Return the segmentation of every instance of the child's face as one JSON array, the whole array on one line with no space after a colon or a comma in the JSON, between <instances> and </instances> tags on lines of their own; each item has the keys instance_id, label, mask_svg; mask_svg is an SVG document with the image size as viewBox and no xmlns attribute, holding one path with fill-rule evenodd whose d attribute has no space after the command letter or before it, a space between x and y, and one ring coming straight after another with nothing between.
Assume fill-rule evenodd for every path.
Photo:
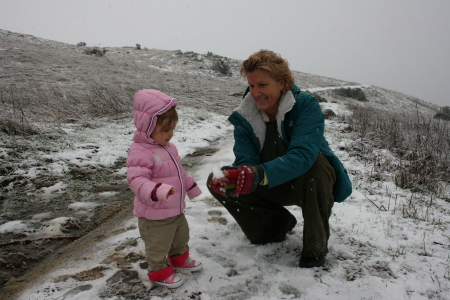
<instances>
[{"instance_id":1,"label":"child's face","mask_svg":"<svg viewBox=\"0 0 450 300\"><path fill-rule=\"evenodd\" d=\"M151 138L155 140L160 145L164 146L170 141L174 134L174 130L176 126L177 122L177 121L167 124L157 124L152 134L151 133Z\"/></svg>"}]
</instances>

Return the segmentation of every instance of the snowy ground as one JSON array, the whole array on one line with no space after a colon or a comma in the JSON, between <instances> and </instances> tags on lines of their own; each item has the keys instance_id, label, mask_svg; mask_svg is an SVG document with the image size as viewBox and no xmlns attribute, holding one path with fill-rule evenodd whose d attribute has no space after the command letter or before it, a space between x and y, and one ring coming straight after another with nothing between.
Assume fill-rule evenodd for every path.
<instances>
[{"instance_id":1,"label":"snowy ground","mask_svg":"<svg viewBox=\"0 0 450 300\"><path fill-rule=\"evenodd\" d=\"M117 233L59 266L22 292L18 299L243 299L450 299L450 241L449 218L450 203L434 198L432 205L426 205L431 199L398 188L390 181L370 181L371 167L346 152L352 141L351 136L341 130L346 126L337 120L327 120L326 135L331 145L351 174L354 190L352 196L344 202L335 204L330 222L332 232L327 260L323 267L308 269L297 268L302 242L302 219L300 207L288 207L298 220L295 230L284 242L266 245L251 245L234 220L220 204L213 199L206 188L206 177L217 165L231 164L233 139L226 117L190 108L181 108L181 119L174 141L183 157L219 138L218 151L204 158L199 165L192 168L190 172L204 192L201 196L187 203L186 215L191 229L191 257L201 261L204 267L200 272L182 274L187 280L180 288L172 290L162 287L153 287L146 275L143 241L139 238L135 217L117 225ZM122 139L103 139L98 150L101 154L101 163L112 162L126 155L127 143L131 141L132 124L128 122L120 126L116 126L102 136L126 136ZM323 109L330 108L338 113L345 113L344 108L335 103L325 103ZM0 229L4 231L18 228L24 231L25 221L19 225L5 223ZM405 209L416 209L415 217L405 217ZM80 156L80 152L65 155ZM125 169L118 171L125 177ZM116 145L115 151L107 150ZM89 141L97 145L97 141Z\"/></svg>"}]
</instances>

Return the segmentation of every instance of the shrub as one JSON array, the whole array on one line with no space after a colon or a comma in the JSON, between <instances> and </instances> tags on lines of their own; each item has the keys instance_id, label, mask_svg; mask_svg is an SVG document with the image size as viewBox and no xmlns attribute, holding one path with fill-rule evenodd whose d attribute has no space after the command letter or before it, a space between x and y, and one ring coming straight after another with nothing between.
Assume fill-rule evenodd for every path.
<instances>
[{"instance_id":1,"label":"shrub","mask_svg":"<svg viewBox=\"0 0 450 300\"><path fill-rule=\"evenodd\" d=\"M329 109L327 109L323 111L324 118L326 119L330 119L336 116L336 114L333 110Z\"/></svg>"},{"instance_id":2,"label":"shrub","mask_svg":"<svg viewBox=\"0 0 450 300\"><path fill-rule=\"evenodd\" d=\"M319 102L328 102L326 98L323 97L316 93L312 93L308 91L305 92L315 97L318 101Z\"/></svg>"},{"instance_id":3,"label":"shrub","mask_svg":"<svg viewBox=\"0 0 450 300\"><path fill-rule=\"evenodd\" d=\"M450 107L448 106L443 106L440 111L434 115L434 117L435 119L450 120Z\"/></svg>"},{"instance_id":4,"label":"shrub","mask_svg":"<svg viewBox=\"0 0 450 300\"><path fill-rule=\"evenodd\" d=\"M79 46L86 46L86 43L84 42L80 42L76 45Z\"/></svg>"},{"instance_id":5,"label":"shrub","mask_svg":"<svg viewBox=\"0 0 450 300\"><path fill-rule=\"evenodd\" d=\"M187 57L192 57L190 58L194 57L197 57L198 55L199 54L193 51L188 51L184 53L184 56Z\"/></svg>"},{"instance_id":6,"label":"shrub","mask_svg":"<svg viewBox=\"0 0 450 300\"><path fill-rule=\"evenodd\" d=\"M19 123L11 119L6 119L0 118L0 131L5 133L8 135L35 135L40 133L30 125L23 122Z\"/></svg>"},{"instance_id":7,"label":"shrub","mask_svg":"<svg viewBox=\"0 0 450 300\"><path fill-rule=\"evenodd\" d=\"M366 97L365 93L359 88L342 88L338 89L335 89L333 92L338 95L343 97L350 98L360 101L367 102L368 100Z\"/></svg>"},{"instance_id":8,"label":"shrub","mask_svg":"<svg viewBox=\"0 0 450 300\"><path fill-rule=\"evenodd\" d=\"M94 48L89 48L83 51L85 54L98 56L101 57L108 51L104 48L102 50L97 47L92 47Z\"/></svg>"},{"instance_id":9,"label":"shrub","mask_svg":"<svg viewBox=\"0 0 450 300\"><path fill-rule=\"evenodd\" d=\"M136 50L141 50L141 45L140 44L136 44Z\"/></svg>"},{"instance_id":10,"label":"shrub","mask_svg":"<svg viewBox=\"0 0 450 300\"><path fill-rule=\"evenodd\" d=\"M231 76L232 74L230 66L223 60L221 59L222 60L215 61L212 66L211 69L222 75L227 76Z\"/></svg>"},{"instance_id":11,"label":"shrub","mask_svg":"<svg viewBox=\"0 0 450 300\"><path fill-rule=\"evenodd\" d=\"M387 165L374 163L374 172L381 174L386 170L394 174L393 179L394 183L401 188L408 188L414 191L422 191L426 190L438 195L442 192L441 187L441 182L450 183L450 137L450 129L447 122L438 121L417 113L388 112L373 108L354 105L351 109L352 117L346 118L351 128L359 135L360 141L365 141L365 149L356 155L370 158L374 153L373 149L386 149L394 156Z\"/></svg>"}]
</instances>

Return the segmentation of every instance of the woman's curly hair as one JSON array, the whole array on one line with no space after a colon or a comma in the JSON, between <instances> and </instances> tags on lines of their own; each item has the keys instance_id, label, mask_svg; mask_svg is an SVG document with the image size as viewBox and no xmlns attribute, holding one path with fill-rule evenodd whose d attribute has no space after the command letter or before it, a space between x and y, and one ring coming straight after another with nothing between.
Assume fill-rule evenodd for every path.
<instances>
[{"instance_id":1,"label":"woman's curly hair","mask_svg":"<svg viewBox=\"0 0 450 300\"><path fill-rule=\"evenodd\" d=\"M283 80L285 81L285 88L283 89L283 93L287 92L293 87L294 81L288 62L285 60L278 54L272 51L263 49L254 53L248 57L248 59L243 62L240 70L240 74L245 77L247 73L252 72L256 70L264 70L268 71L275 80L275 81L279 82Z\"/></svg>"}]
</instances>

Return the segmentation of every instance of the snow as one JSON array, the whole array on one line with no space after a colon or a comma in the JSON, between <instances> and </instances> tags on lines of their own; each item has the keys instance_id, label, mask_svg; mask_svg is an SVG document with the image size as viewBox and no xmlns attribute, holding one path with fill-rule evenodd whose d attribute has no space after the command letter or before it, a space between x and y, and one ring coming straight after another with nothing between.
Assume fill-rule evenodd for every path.
<instances>
[{"instance_id":1,"label":"snow","mask_svg":"<svg viewBox=\"0 0 450 300\"><path fill-rule=\"evenodd\" d=\"M62 226L67 223L71 222L71 218L67 217L60 217L48 221L42 226L37 230L32 228L23 221L19 220L7 222L1 225L0 226L0 234L9 233L15 233L22 234L26 235L29 239L42 238L40 239L49 238L55 236L59 236L63 235ZM42 216L37 218L33 218L33 220L39 219L44 216L41 214Z\"/></svg>"},{"instance_id":2,"label":"snow","mask_svg":"<svg viewBox=\"0 0 450 300\"><path fill-rule=\"evenodd\" d=\"M20 220L15 220L17 221L11 221L0 225L0 233L2 234L6 233L21 232L27 229L27 225L25 224Z\"/></svg>"},{"instance_id":3,"label":"snow","mask_svg":"<svg viewBox=\"0 0 450 300\"><path fill-rule=\"evenodd\" d=\"M78 210L82 210L93 209L99 204L92 202L75 202L77 203L73 203L68 206L69 209Z\"/></svg>"},{"instance_id":4,"label":"snow","mask_svg":"<svg viewBox=\"0 0 450 300\"><path fill-rule=\"evenodd\" d=\"M318 88L320 87L312 88L308 88L306 91L314 93L315 92L325 91L329 90L340 89L344 88L345 89L349 88L352 89L361 88L365 88L370 87L367 85L354 85L350 86L346 86L330 87L326 87Z\"/></svg>"},{"instance_id":5,"label":"snow","mask_svg":"<svg viewBox=\"0 0 450 300\"><path fill-rule=\"evenodd\" d=\"M49 218L50 214L51 213L48 212L44 213L40 213L33 216L32 219L36 220L40 220L45 218Z\"/></svg>"},{"instance_id":6,"label":"snow","mask_svg":"<svg viewBox=\"0 0 450 300\"><path fill-rule=\"evenodd\" d=\"M224 176L222 171L220 167L226 164L221 164L219 165L213 166L211 172L212 170L213 176L213 178L222 178Z\"/></svg>"},{"instance_id":7,"label":"snow","mask_svg":"<svg viewBox=\"0 0 450 300\"><path fill-rule=\"evenodd\" d=\"M431 206L425 205L429 196L416 194L396 187L391 181L370 181L371 166L363 163L345 151L351 139L343 133L338 120L327 120L326 135L331 147L341 159L351 175L355 192L345 201L334 205L330 221L331 233L328 258L323 267L307 269L297 267L302 245L302 213L299 207L286 207L298 219L298 224L284 242L265 245L251 245L236 222L222 206L212 198L206 187L206 180L211 171L217 172L218 166L233 163L233 137L225 116L192 108L179 107L180 120L173 141L182 157L218 139L217 152L204 158L190 173L204 192L200 197L187 202L186 215L190 228L190 251L192 258L202 262L203 268L200 272L180 274L188 280L179 288L172 290L162 287L153 287L147 277L147 271L139 266L142 261L130 263L126 268L138 271L139 279L148 291L148 299L254 299L450 299L450 258L449 203L435 198ZM145 255L143 242L139 237L136 217L117 225L117 233L99 242L87 253L80 253L84 258L69 260L42 278L41 282L23 291L17 299L123 299L119 294L106 292L113 287L107 283L121 269L120 265L105 264L105 260L114 255L124 257L133 253ZM121 125L112 124L86 137L85 148L71 147L53 155L73 164L113 164L118 158L125 157L132 135L132 124L128 121ZM55 280L61 276L76 274L102 266L106 268L90 280L82 281L75 279ZM0 234L13 230L26 231L24 221L13 221L0 226ZM53 219L41 234L54 234L67 219ZM90 210L96 203L74 203L70 207L77 210ZM336 104L325 103L323 108L346 110ZM56 192L64 186L58 184L47 189L48 194ZM415 209L415 218L407 213L409 209ZM97 160L85 159L90 155L96 155ZM65 169L63 163L52 167ZM122 169L118 173L125 175L126 170ZM93 145L97 152L92 154Z\"/></svg>"},{"instance_id":8,"label":"snow","mask_svg":"<svg viewBox=\"0 0 450 300\"><path fill-rule=\"evenodd\" d=\"M52 198L55 193L61 192L66 186L67 185L62 182L59 182L49 187L43 187L42 189L45 199L46 197L49 201Z\"/></svg>"}]
</instances>

